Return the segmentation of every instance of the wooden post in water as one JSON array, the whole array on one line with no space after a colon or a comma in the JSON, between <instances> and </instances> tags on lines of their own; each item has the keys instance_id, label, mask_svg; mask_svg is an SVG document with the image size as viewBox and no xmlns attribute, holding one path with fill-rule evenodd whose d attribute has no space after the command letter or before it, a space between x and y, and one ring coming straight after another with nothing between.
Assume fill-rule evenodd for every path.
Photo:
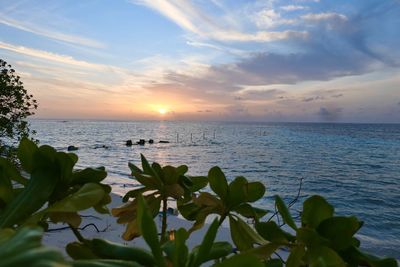
<instances>
[{"instance_id":1,"label":"wooden post in water","mask_svg":"<svg viewBox=\"0 0 400 267\"><path fill-rule=\"evenodd\" d=\"M205 140L205 132L203 132L203 140Z\"/></svg>"},{"instance_id":2,"label":"wooden post in water","mask_svg":"<svg viewBox=\"0 0 400 267\"><path fill-rule=\"evenodd\" d=\"M179 143L179 133L177 133L177 138L176 136L177 140L177 143Z\"/></svg>"},{"instance_id":3,"label":"wooden post in water","mask_svg":"<svg viewBox=\"0 0 400 267\"><path fill-rule=\"evenodd\" d=\"M191 142L193 142L193 137L192 139L193 135L191 132Z\"/></svg>"},{"instance_id":4,"label":"wooden post in water","mask_svg":"<svg viewBox=\"0 0 400 267\"><path fill-rule=\"evenodd\" d=\"M216 136L216 131L214 129L213 136L214 140Z\"/></svg>"}]
</instances>

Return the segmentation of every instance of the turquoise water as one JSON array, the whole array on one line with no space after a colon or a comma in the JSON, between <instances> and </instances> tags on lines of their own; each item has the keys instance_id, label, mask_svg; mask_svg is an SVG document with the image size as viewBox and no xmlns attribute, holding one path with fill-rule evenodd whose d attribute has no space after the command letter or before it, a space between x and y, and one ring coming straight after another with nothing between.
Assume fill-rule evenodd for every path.
<instances>
[{"instance_id":1,"label":"turquoise water","mask_svg":"<svg viewBox=\"0 0 400 267\"><path fill-rule=\"evenodd\" d=\"M366 223L359 233L364 249L382 255L400 258L400 125L378 124L323 124L301 123L233 123L211 122L166 122L79 121L33 120L30 126L37 131L37 137L42 144L48 144L65 151L68 145L78 146L79 166L106 166L110 176L129 177L128 160L139 164L141 152L151 161L174 165L187 164L191 175L206 175L209 168L218 164L230 179L241 174L249 179L262 181L267 186L267 195L256 205L273 209L273 196L278 193L288 202L296 196L300 178L304 178L302 186L300 202L310 195L319 194L327 198L336 208L336 212L342 215L355 215ZM131 139L135 142L142 138L156 140L153 145L125 147L125 141ZM300 208L298 202L291 211L297 215ZM169 144L159 144L158 140L168 140Z\"/></svg>"}]
</instances>

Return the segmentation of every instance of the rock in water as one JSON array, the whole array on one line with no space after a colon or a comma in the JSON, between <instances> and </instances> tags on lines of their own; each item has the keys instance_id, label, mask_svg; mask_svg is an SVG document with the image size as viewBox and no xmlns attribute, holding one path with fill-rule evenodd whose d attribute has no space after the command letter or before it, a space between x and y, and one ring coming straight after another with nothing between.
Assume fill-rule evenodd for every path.
<instances>
[{"instance_id":1,"label":"rock in water","mask_svg":"<svg viewBox=\"0 0 400 267\"><path fill-rule=\"evenodd\" d=\"M132 140L127 140L126 142L126 146L132 146L133 145Z\"/></svg>"},{"instance_id":2,"label":"rock in water","mask_svg":"<svg viewBox=\"0 0 400 267\"><path fill-rule=\"evenodd\" d=\"M72 145L70 146L68 146L67 150L70 151L74 151L78 150L78 147L76 147Z\"/></svg>"}]
</instances>

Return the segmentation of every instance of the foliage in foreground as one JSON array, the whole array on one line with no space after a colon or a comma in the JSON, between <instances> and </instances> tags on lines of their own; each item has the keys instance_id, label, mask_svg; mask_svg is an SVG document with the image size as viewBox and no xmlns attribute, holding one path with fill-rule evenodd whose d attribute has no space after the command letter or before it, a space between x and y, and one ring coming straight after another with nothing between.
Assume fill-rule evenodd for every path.
<instances>
[{"instance_id":1,"label":"foliage in foreground","mask_svg":"<svg viewBox=\"0 0 400 267\"><path fill-rule=\"evenodd\" d=\"M15 70L9 64L0 58L0 137L0 155L4 155L10 158L15 158L15 150L12 145L16 142L18 143L23 137L27 137L31 132L26 121L27 117L34 114L34 111L37 107L37 103L33 96L27 92L19 76L15 74Z\"/></svg>"},{"instance_id":2,"label":"foliage in foreground","mask_svg":"<svg viewBox=\"0 0 400 267\"><path fill-rule=\"evenodd\" d=\"M77 170L72 169L79 158L74 154L59 152L48 146L37 147L33 142L24 139L19 146L18 155L28 179L6 159L0 157L0 266L101 266L105 267L130 266L199 266L205 263L216 266L328 266L360 266L383 267L398 266L395 259L381 259L360 251L360 241L354 236L363 223L353 216L335 216L333 207L321 196L311 196L304 202L299 225L294 221L287 206L279 196L274 197L277 212L264 219L268 211L254 207L252 203L264 197L265 189L263 183L247 181L244 177L237 177L229 184L224 174L218 167L211 168L207 177L193 177L186 175L188 168L183 165L178 167L162 166L156 163L150 164L143 155L141 168L131 164L132 176L143 186L127 193L122 206L112 211L119 223L128 224L123 237L126 241L142 235L150 250L115 243L100 239L86 239L77 229L81 221L79 211L92 208L101 213L109 212L104 206L110 202L110 186L100 183L106 176L104 168ZM47 229L48 222L63 222L69 225L78 240L66 245L66 251L72 259L67 260L60 253L41 244L42 233ZM182 215L194 225L189 229L181 228L175 231L167 231L167 199L175 199ZM193 231L204 227L206 218L212 214L217 217L210 225L201 243L191 249L186 245ZM220 225L228 219L233 243L215 241ZM154 219L161 207L163 217L160 235ZM285 260L277 256L283 247L289 253ZM245 222L245 218L254 220L254 227ZM271 219L279 217L278 223Z\"/></svg>"}]
</instances>

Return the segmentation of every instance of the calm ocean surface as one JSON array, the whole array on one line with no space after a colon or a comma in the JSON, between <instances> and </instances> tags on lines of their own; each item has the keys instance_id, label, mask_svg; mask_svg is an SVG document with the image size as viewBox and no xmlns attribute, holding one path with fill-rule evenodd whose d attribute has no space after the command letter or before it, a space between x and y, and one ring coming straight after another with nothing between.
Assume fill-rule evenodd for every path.
<instances>
[{"instance_id":1,"label":"calm ocean surface","mask_svg":"<svg viewBox=\"0 0 400 267\"><path fill-rule=\"evenodd\" d=\"M296 196L300 178L304 178L301 193L301 202L310 195L319 194L327 198L336 208L336 213L343 215L355 215L365 223L358 236L362 241L364 249L382 255L400 258L400 125L356 124L271 123L176 122L161 121L157 122L90 121L78 120L60 121L56 120L31 120L31 127L38 132L36 136L42 144L48 144L65 151L68 145L78 146L79 166L106 166L110 176L129 177L128 160L138 164L141 152L151 161L174 165L185 164L189 166L189 173L193 175L206 175L209 168L216 165L220 166L230 179L242 175L249 179L262 181L267 186L267 195L258 205L265 208L273 209L273 196L278 193L288 202ZM124 142L129 139L135 142L142 138L155 140L154 144L150 145L126 147ZM299 203L292 208L292 214L298 215ZM158 140L168 140L170 144L159 144ZM103 144L109 148L101 148Z\"/></svg>"}]
</instances>

